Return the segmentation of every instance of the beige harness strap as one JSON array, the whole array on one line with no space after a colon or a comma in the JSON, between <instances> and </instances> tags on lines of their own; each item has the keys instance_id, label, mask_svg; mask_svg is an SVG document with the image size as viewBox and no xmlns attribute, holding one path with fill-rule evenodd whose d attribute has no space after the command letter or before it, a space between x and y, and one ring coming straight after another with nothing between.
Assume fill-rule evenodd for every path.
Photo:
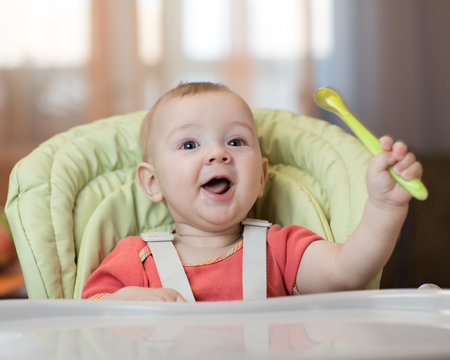
<instances>
[{"instance_id":1,"label":"beige harness strap","mask_svg":"<svg viewBox=\"0 0 450 360\"><path fill-rule=\"evenodd\" d=\"M243 272L242 276L243 288L243 300L252 300L265 299L267 296L267 285L266 242L267 228L272 225L268 222L263 220L247 219L242 222L244 226L243 237Z\"/></svg>"},{"instance_id":2,"label":"beige harness strap","mask_svg":"<svg viewBox=\"0 0 450 360\"><path fill-rule=\"evenodd\" d=\"M141 236L147 243L151 250L163 288L169 288L178 291L184 298L188 302L195 302L195 299L181 261L175 248L172 242L174 238L173 234L168 232L151 232L147 233L143 233Z\"/></svg>"},{"instance_id":3,"label":"beige harness strap","mask_svg":"<svg viewBox=\"0 0 450 360\"><path fill-rule=\"evenodd\" d=\"M265 299L267 297L266 262L266 240L267 228L272 224L262 220L247 219L242 222L244 226L243 237L243 272L242 276L243 298L245 300ZM196 302L182 264L177 252L172 242L174 238L173 234L166 232L148 232L141 235L150 248L153 255L159 276L163 287L173 289L177 291L189 302Z\"/></svg>"}]
</instances>

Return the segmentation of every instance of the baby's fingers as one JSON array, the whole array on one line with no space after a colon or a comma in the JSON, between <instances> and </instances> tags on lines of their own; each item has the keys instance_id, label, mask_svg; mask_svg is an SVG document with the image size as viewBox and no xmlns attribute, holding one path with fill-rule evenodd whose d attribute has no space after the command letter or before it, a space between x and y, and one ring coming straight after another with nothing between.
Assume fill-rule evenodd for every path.
<instances>
[{"instance_id":1,"label":"baby's fingers","mask_svg":"<svg viewBox=\"0 0 450 360\"><path fill-rule=\"evenodd\" d=\"M391 153L395 161L401 161L408 153L408 148L406 144L404 142L400 141L394 141L391 137L386 135L387 136L384 136L379 139L382 150L385 152Z\"/></svg>"},{"instance_id":2,"label":"baby's fingers","mask_svg":"<svg viewBox=\"0 0 450 360\"><path fill-rule=\"evenodd\" d=\"M160 297L160 301L169 302L186 302L186 301L182 296L182 295L175 290L173 289L167 288L163 288L165 289L161 289Z\"/></svg>"},{"instance_id":3,"label":"baby's fingers","mask_svg":"<svg viewBox=\"0 0 450 360\"><path fill-rule=\"evenodd\" d=\"M396 162L394 166L394 172L399 175L405 170L409 168L410 166L416 162L416 158L414 154L410 152L408 153L407 153L403 156L399 158L399 156L393 158L397 161Z\"/></svg>"},{"instance_id":4,"label":"baby's fingers","mask_svg":"<svg viewBox=\"0 0 450 360\"><path fill-rule=\"evenodd\" d=\"M416 159L415 154L411 152L407 152L407 145L401 142L396 142L393 146L393 151L392 149L393 156L396 161L395 165L393 167L393 171L404 179L409 180L415 177L421 177L423 171L422 166Z\"/></svg>"},{"instance_id":5,"label":"baby's fingers","mask_svg":"<svg viewBox=\"0 0 450 360\"><path fill-rule=\"evenodd\" d=\"M383 151L391 151L394 143L394 141L392 137L386 135L384 136L383 136L379 139L381 147Z\"/></svg>"},{"instance_id":6,"label":"baby's fingers","mask_svg":"<svg viewBox=\"0 0 450 360\"><path fill-rule=\"evenodd\" d=\"M408 180L409 180L415 177L421 178L423 171L423 170L422 166L420 162L413 160L410 164L408 160L409 165L405 166L405 164L399 163L396 164L393 169L395 173L402 177L403 179ZM414 157L415 160L415 156L411 156Z\"/></svg>"},{"instance_id":7,"label":"baby's fingers","mask_svg":"<svg viewBox=\"0 0 450 360\"><path fill-rule=\"evenodd\" d=\"M406 180L409 180L415 177L421 177L423 170L421 164L416 160L416 156L412 152L408 152L408 147L404 142L400 141L395 141L389 136L384 136L380 138L380 144L382 148L386 154L386 160L389 164L393 166L393 170L396 174L400 176Z\"/></svg>"},{"instance_id":8,"label":"baby's fingers","mask_svg":"<svg viewBox=\"0 0 450 360\"><path fill-rule=\"evenodd\" d=\"M408 153L408 148L406 144L404 142L400 141L396 141L393 145L392 149L392 153L396 161L401 161L408 155L413 155L412 153Z\"/></svg>"}]
</instances>

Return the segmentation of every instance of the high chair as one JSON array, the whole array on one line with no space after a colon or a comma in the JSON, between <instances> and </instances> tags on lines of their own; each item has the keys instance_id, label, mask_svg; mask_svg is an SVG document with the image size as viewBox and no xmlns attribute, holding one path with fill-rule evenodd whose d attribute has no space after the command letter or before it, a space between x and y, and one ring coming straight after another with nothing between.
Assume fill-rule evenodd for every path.
<instances>
[{"instance_id":1,"label":"high chair","mask_svg":"<svg viewBox=\"0 0 450 360\"><path fill-rule=\"evenodd\" d=\"M79 298L86 280L121 238L150 231L169 231L173 226L172 220L164 205L151 203L140 189L135 178L135 168L141 160L139 145L139 127L145 111L112 117L76 127L52 137L16 164L10 176L9 192L5 209L12 232L30 298ZM341 129L324 121L280 110L253 109L262 153L269 161L269 176L264 194L251 209L249 217L267 220L281 225L296 224L309 228L330 241L344 242L360 220L366 199L365 172L370 155L358 140ZM369 288L378 288L381 274L369 284Z\"/></svg>"}]
</instances>

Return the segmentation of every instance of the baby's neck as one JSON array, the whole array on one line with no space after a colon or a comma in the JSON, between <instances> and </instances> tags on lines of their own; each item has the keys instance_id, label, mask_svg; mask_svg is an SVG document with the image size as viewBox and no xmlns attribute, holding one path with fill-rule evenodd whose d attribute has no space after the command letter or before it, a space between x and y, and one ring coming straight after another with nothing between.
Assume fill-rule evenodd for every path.
<instances>
[{"instance_id":1,"label":"baby's neck","mask_svg":"<svg viewBox=\"0 0 450 360\"><path fill-rule=\"evenodd\" d=\"M242 228L240 224L230 229L218 232L210 232L177 225L176 230L174 244L180 257L182 262L191 264L196 263L202 263L211 259L222 255L235 245L242 237Z\"/></svg>"}]
</instances>

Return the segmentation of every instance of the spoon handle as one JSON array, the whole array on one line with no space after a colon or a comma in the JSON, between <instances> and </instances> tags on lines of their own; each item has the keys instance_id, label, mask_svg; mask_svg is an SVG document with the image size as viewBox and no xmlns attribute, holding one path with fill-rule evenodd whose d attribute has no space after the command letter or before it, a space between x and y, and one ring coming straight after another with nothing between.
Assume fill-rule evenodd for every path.
<instances>
[{"instance_id":1,"label":"spoon handle","mask_svg":"<svg viewBox=\"0 0 450 360\"><path fill-rule=\"evenodd\" d=\"M317 90L314 95L314 99L317 105L322 108L335 114L340 117L373 155L375 155L382 151L382 149L379 141L347 108L344 103L338 92L330 88L324 87ZM405 180L393 172L392 167L389 167L388 170L394 180L398 183L415 198L419 200L425 200L428 196L428 191L422 182L416 177L410 180Z\"/></svg>"}]
</instances>

